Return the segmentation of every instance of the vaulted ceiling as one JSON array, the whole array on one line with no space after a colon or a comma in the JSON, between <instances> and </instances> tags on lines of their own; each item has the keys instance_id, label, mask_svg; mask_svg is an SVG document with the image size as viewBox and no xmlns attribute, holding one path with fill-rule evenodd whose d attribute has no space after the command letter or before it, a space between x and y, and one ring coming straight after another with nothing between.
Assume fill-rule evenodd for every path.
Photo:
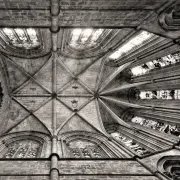
<instances>
[{"instance_id":1,"label":"vaulted ceiling","mask_svg":"<svg viewBox=\"0 0 180 180\"><path fill-rule=\"evenodd\" d=\"M142 0L138 1L134 0L118 0L110 1L104 0L90 1L80 1L64 0L60 1L38 0L28 0L24 2L20 0L11 1L9 0L0 0L0 38L1 80L4 95L1 110L0 133L27 131L38 131L52 135L60 135L61 133L73 131L82 131L99 132L107 135L104 126L108 124L117 123L128 126L125 121L121 118L126 109L130 107L139 108L146 107L128 102L128 89L135 86L128 82L128 76L125 75L125 70L137 64L136 53L143 55L149 50L169 44L175 44L172 40L180 37L179 29L173 29L173 34L161 27L159 22L166 23L160 18L161 13L174 6L177 1L157 0ZM118 88L118 93L107 93ZM170 25L174 27L172 20Z\"/></svg>"}]
</instances>

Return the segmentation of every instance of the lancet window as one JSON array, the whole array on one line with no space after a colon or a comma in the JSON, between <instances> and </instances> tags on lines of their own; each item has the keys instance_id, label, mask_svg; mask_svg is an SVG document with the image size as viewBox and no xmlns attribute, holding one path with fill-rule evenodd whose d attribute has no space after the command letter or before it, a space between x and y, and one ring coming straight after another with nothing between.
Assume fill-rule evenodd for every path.
<instances>
[{"instance_id":1,"label":"lancet window","mask_svg":"<svg viewBox=\"0 0 180 180\"><path fill-rule=\"evenodd\" d=\"M164 99L168 100L172 99L179 100L180 98L180 89L175 89L177 90L165 90L149 91L142 91L138 92L138 95L140 99Z\"/></svg>"},{"instance_id":2,"label":"lancet window","mask_svg":"<svg viewBox=\"0 0 180 180\"><path fill-rule=\"evenodd\" d=\"M23 48L27 50L37 48L40 46L40 38L36 30L32 28L25 29L15 28L16 29L10 28L4 28L0 29L0 39L6 43L8 45L13 46L17 48Z\"/></svg>"},{"instance_id":3,"label":"lancet window","mask_svg":"<svg viewBox=\"0 0 180 180\"><path fill-rule=\"evenodd\" d=\"M122 57L128 53L130 53L130 52L135 50L141 46L146 43L153 37L155 37L155 35L146 31L142 31L140 32L126 43L123 45L117 50L112 54L109 57L109 59L111 59L115 60L121 57Z\"/></svg>"},{"instance_id":4,"label":"lancet window","mask_svg":"<svg viewBox=\"0 0 180 180\"><path fill-rule=\"evenodd\" d=\"M103 158L108 157L104 150L99 146L95 144L88 142L84 142L79 141L71 143L70 142L69 149L70 147L71 157L78 158Z\"/></svg>"},{"instance_id":5,"label":"lancet window","mask_svg":"<svg viewBox=\"0 0 180 180\"><path fill-rule=\"evenodd\" d=\"M83 148L71 148L71 152L73 157L78 158L103 158L107 157L107 156L103 150L99 147L95 145L93 146L87 146Z\"/></svg>"},{"instance_id":6,"label":"lancet window","mask_svg":"<svg viewBox=\"0 0 180 180\"><path fill-rule=\"evenodd\" d=\"M137 154L141 156L149 155L151 152L140 145L133 140L125 136L118 132L113 132L115 133L111 133L111 136L115 138L117 140L123 143L124 144L132 150Z\"/></svg>"},{"instance_id":7,"label":"lancet window","mask_svg":"<svg viewBox=\"0 0 180 180\"><path fill-rule=\"evenodd\" d=\"M16 141L10 144L9 144L3 157L6 158L37 158L39 156L41 149L40 143L36 141L32 140L23 140L19 141Z\"/></svg>"},{"instance_id":8,"label":"lancet window","mask_svg":"<svg viewBox=\"0 0 180 180\"><path fill-rule=\"evenodd\" d=\"M166 123L156 121L148 119L146 119L142 117L140 117L136 116L132 118L131 122L134 123L138 124L142 126L143 126L159 131L170 134L177 136L179 136L180 138L180 129L176 126L170 125Z\"/></svg>"},{"instance_id":9,"label":"lancet window","mask_svg":"<svg viewBox=\"0 0 180 180\"><path fill-rule=\"evenodd\" d=\"M104 31L103 29L92 29L88 28L90 29L74 29L71 34L71 38L70 45L71 46L74 48L81 50L85 48L91 47L95 45L96 45L99 40L99 39Z\"/></svg>"},{"instance_id":10,"label":"lancet window","mask_svg":"<svg viewBox=\"0 0 180 180\"><path fill-rule=\"evenodd\" d=\"M175 53L177 54L170 54L166 56L159 58L155 60L150 61L141 65L134 67L131 69L131 72L134 77L137 76L143 75L148 73L152 71L154 69L159 69L166 66L180 62L180 53Z\"/></svg>"}]
</instances>

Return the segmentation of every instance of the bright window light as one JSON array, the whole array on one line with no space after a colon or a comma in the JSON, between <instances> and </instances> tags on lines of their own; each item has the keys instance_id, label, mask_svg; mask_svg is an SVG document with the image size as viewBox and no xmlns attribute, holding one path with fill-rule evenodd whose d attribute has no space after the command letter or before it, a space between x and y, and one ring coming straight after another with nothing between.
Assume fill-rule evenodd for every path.
<instances>
[{"instance_id":1,"label":"bright window light","mask_svg":"<svg viewBox=\"0 0 180 180\"><path fill-rule=\"evenodd\" d=\"M109 58L112 59L117 59L124 55L125 54L133 49L135 49L142 44L151 38L154 34L150 33L146 31L141 31L140 33L131 39L126 43L123 45L116 51L112 54L111 54Z\"/></svg>"},{"instance_id":2,"label":"bright window light","mask_svg":"<svg viewBox=\"0 0 180 180\"><path fill-rule=\"evenodd\" d=\"M5 34L7 41L6 43L11 44L16 47L27 49L31 49L40 46L40 43L37 36L36 30L31 28L26 29L14 28L16 29L8 28L3 28L2 31L3 31L3 35Z\"/></svg>"},{"instance_id":3,"label":"bright window light","mask_svg":"<svg viewBox=\"0 0 180 180\"><path fill-rule=\"evenodd\" d=\"M94 46L97 42L98 38L100 37L104 30L102 29L93 29L90 28L86 29L74 29L71 34L71 38L70 45L71 46L76 49L82 50L82 49Z\"/></svg>"}]
</instances>

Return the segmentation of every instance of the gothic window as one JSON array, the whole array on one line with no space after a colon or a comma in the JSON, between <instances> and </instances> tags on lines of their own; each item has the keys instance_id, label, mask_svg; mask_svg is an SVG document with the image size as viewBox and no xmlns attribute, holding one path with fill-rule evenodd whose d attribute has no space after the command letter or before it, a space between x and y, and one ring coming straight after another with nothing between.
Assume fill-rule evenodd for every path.
<instances>
[{"instance_id":1,"label":"gothic window","mask_svg":"<svg viewBox=\"0 0 180 180\"><path fill-rule=\"evenodd\" d=\"M97 42L104 30L102 29L74 29L71 34L71 37L70 46L74 47L73 48L81 50L85 48L91 47L97 44Z\"/></svg>"},{"instance_id":2,"label":"gothic window","mask_svg":"<svg viewBox=\"0 0 180 180\"><path fill-rule=\"evenodd\" d=\"M15 28L17 29L8 28L4 28L0 30L0 38L8 45L15 46L13 47L19 48L23 48L27 50L37 48L40 46L40 40L37 33L35 29L31 28L25 29Z\"/></svg>"},{"instance_id":3,"label":"gothic window","mask_svg":"<svg viewBox=\"0 0 180 180\"><path fill-rule=\"evenodd\" d=\"M154 95L152 91L141 91L140 93L138 92L140 99L153 99L154 97Z\"/></svg>"},{"instance_id":4,"label":"gothic window","mask_svg":"<svg viewBox=\"0 0 180 180\"><path fill-rule=\"evenodd\" d=\"M108 157L102 148L99 146L89 142L77 141L75 142L73 142L69 144L69 148L71 153L71 156L75 158L103 158Z\"/></svg>"},{"instance_id":5,"label":"gothic window","mask_svg":"<svg viewBox=\"0 0 180 180\"><path fill-rule=\"evenodd\" d=\"M86 148L80 148L80 152L81 151L83 157L86 158L91 158L91 155L88 147L84 147Z\"/></svg>"},{"instance_id":6,"label":"gothic window","mask_svg":"<svg viewBox=\"0 0 180 180\"><path fill-rule=\"evenodd\" d=\"M81 158L81 156L79 148L71 148L71 150L73 157L77 158Z\"/></svg>"},{"instance_id":7,"label":"gothic window","mask_svg":"<svg viewBox=\"0 0 180 180\"><path fill-rule=\"evenodd\" d=\"M111 136L115 138L117 140L123 143L124 144L132 150L137 154L141 156L144 156L150 154L151 152L140 145L133 140L123 135L118 132L113 132L115 133L111 133Z\"/></svg>"},{"instance_id":8,"label":"gothic window","mask_svg":"<svg viewBox=\"0 0 180 180\"><path fill-rule=\"evenodd\" d=\"M150 61L146 63L132 68L131 71L132 75L134 76L138 76L149 73L150 71L154 69L158 69L163 67L168 66L172 64L174 64L178 62L180 62L180 53L175 53L177 54L170 54L166 56L159 58L155 60Z\"/></svg>"},{"instance_id":9,"label":"gothic window","mask_svg":"<svg viewBox=\"0 0 180 180\"><path fill-rule=\"evenodd\" d=\"M107 157L104 152L105 151L102 151L99 147L95 146L89 146L89 150L90 148L92 155L93 153L93 157L98 158Z\"/></svg>"},{"instance_id":10,"label":"gothic window","mask_svg":"<svg viewBox=\"0 0 180 180\"><path fill-rule=\"evenodd\" d=\"M8 144L7 150L4 155L3 157L6 158L37 158L39 155L41 148L40 143L36 141L32 140L22 140L20 141L16 141L12 143L9 146Z\"/></svg>"},{"instance_id":11,"label":"gothic window","mask_svg":"<svg viewBox=\"0 0 180 180\"><path fill-rule=\"evenodd\" d=\"M109 59L113 59L114 60L119 58L133 50L135 50L145 43L147 43L149 39L150 40L154 35L155 37L155 35L146 31L142 31L139 33L131 39L126 43L123 45L116 51L112 54L110 55Z\"/></svg>"},{"instance_id":12,"label":"gothic window","mask_svg":"<svg viewBox=\"0 0 180 180\"><path fill-rule=\"evenodd\" d=\"M140 91L140 94L138 91L138 97L139 95L140 99L162 99L166 100L175 99L180 99L180 90L178 89L176 90L166 90L150 91Z\"/></svg>"},{"instance_id":13,"label":"gothic window","mask_svg":"<svg viewBox=\"0 0 180 180\"><path fill-rule=\"evenodd\" d=\"M180 90L178 89L179 90L175 90L174 93L174 99L180 99Z\"/></svg>"},{"instance_id":14,"label":"gothic window","mask_svg":"<svg viewBox=\"0 0 180 180\"><path fill-rule=\"evenodd\" d=\"M131 74L132 72L133 76L136 76L146 74L149 72L149 69L146 68L146 69L141 66L137 66L131 69Z\"/></svg>"},{"instance_id":15,"label":"gothic window","mask_svg":"<svg viewBox=\"0 0 180 180\"><path fill-rule=\"evenodd\" d=\"M103 158L107 157L105 153L101 148L96 145L89 145L91 146L87 146L83 148L70 148L72 156L76 158L101 158L105 157Z\"/></svg>"},{"instance_id":16,"label":"gothic window","mask_svg":"<svg viewBox=\"0 0 180 180\"><path fill-rule=\"evenodd\" d=\"M132 118L131 122L134 123L138 124L142 126L143 126L159 131L170 134L177 136L179 136L180 138L180 128L179 130L177 126L170 125L166 123L156 121L148 119L146 119L142 117L141 117L136 116Z\"/></svg>"}]
</instances>

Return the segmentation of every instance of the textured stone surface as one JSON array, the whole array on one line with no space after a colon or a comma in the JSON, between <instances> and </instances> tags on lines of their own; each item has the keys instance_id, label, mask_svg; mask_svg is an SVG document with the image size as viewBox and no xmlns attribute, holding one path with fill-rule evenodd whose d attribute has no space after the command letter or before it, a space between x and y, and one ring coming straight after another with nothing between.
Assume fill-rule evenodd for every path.
<instances>
[{"instance_id":1,"label":"textured stone surface","mask_svg":"<svg viewBox=\"0 0 180 180\"><path fill-rule=\"evenodd\" d=\"M79 100L79 105L84 105L80 112L71 111L73 100L76 100L78 95L92 94L98 100L100 97L98 92L96 86L100 78L100 73L103 63L99 57L100 55L114 50L125 42L126 37L136 31L139 31L140 26L144 20L148 20L149 16L154 13L155 22L158 23L156 15L159 15L159 8L165 9L164 5L168 0L81 0L60 0L55 1L45 0L0 0L0 27L39 27L51 29L58 29L58 26L63 27L101 27L114 28L112 34L117 33L116 36L111 36L104 39L105 43L110 37L114 41L107 44L100 45L89 55L82 57L86 54L86 50L80 57L73 57L72 53L70 57L58 57L59 53L53 54L53 58L49 59L49 56L36 59L20 59L17 57L12 59L19 67L18 69L14 63L4 59L2 63L2 70L5 70L8 91L10 98L14 98L11 103L7 116L3 116L3 131L10 132L5 140L1 142L0 151L8 148L8 141L19 139L11 134L21 136L21 138L26 138L22 132L29 133L29 137L45 133L51 133L55 139L59 129L58 139L58 151L68 148L65 138L69 137L69 141L76 139L91 141L101 147L103 144L108 152L109 157L129 157L132 153L113 144L113 140L109 138L109 142L105 136L99 136L104 132L102 118L105 123L111 124L119 121L111 114L116 113L119 117L127 107L119 107L112 103L106 104L114 112L106 114L108 107L101 108L101 117L99 115L98 106L93 99L89 104L85 104L87 98ZM97 180L101 179L110 180L123 180L127 179L134 180L157 180L152 174L139 163L133 160L118 161L108 160L85 161L61 160L58 163L59 172L61 176L59 178L65 180ZM49 180L49 175L51 171L50 161L39 159L38 161L26 160L19 161L21 160L0 161L0 180ZM57 45L59 49L65 49L64 52L67 56L69 51L63 46L69 46L66 40L72 38L65 36L67 31L63 29L64 33L61 38L53 34L52 44L50 43L52 34L49 33L48 40L42 46L48 44L55 51ZM179 151L172 150L143 159L142 162L148 165L152 170L156 171L156 165L158 161L162 156L179 154ZM107 67L103 71L100 87L116 69ZM52 18L51 12L60 5L60 12L57 16ZM78 81L79 77L80 88L74 93L73 85L73 81ZM156 30L157 24L153 27L155 34L161 34L161 29ZM49 151L42 153L50 155L51 141L47 140L49 144ZM116 28L127 27L120 32L116 32ZM113 80L114 84L118 86L123 84ZM50 7L52 2L56 2L55 7ZM178 75L174 70L174 74L170 71L170 75ZM42 68L48 58L49 62ZM157 54L150 57L155 59ZM172 82L177 85L179 81ZM59 152L63 155L67 152ZM85 59L88 57L94 57L90 59ZM79 118L78 113L83 116ZM75 52L74 54L78 56L79 54ZM148 55L144 61L148 60ZM173 108L176 108L176 104L174 104ZM96 128L101 133L97 133ZM56 149L53 145L55 152L56 154ZM112 87L111 83L108 88ZM146 141L151 140L147 138ZM149 49L146 53L150 52ZM137 58L137 64L139 63ZM56 63L56 60L60 61Z\"/></svg>"},{"instance_id":2,"label":"textured stone surface","mask_svg":"<svg viewBox=\"0 0 180 180\"><path fill-rule=\"evenodd\" d=\"M59 180L105 180L103 179L108 180L137 180L141 179L142 180L157 180L157 178L153 176L61 176L60 175ZM0 176L0 180L48 180L51 179L47 176Z\"/></svg>"},{"instance_id":3,"label":"textured stone surface","mask_svg":"<svg viewBox=\"0 0 180 180\"><path fill-rule=\"evenodd\" d=\"M23 26L44 26L46 27L51 25L50 18L50 11L46 10L11 10L1 10L0 13L0 25L3 26L18 26L16 25Z\"/></svg>"},{"instance_id":4,"label":"textured stone surface","mask_svg":"<svg viewBox=\"0 0 180 180\"><path fill-rule=\"evenodd\" d=\"M41 174L48 175L49 173L50 166L50 162L48 161L0 161L0 175L36 175Z\"/></svg>"},{"instance_id":5,"label":"textured stone surface","mask_svg":"<svg viewBox=\"0 0 180 180\"><path fill-rule=\"evenodd\" d=\"M145 180L155 180L159 179L153 176L63 176L61 177L60 175L60 180L62 179L63 180L105 180L103 179L108 180L128 180L126 179L131 180L140 180L138 179Z\"/></svg>"},{"instance_id":6,"label":"textured stone surface","mask_svg":"<svg viewBox=\"0 0 180 180\"><path fill-rule=\"evenodd\" d=\"M149 14L149 12L140 10L138 11L118 11L112 12L108 11L104 12L100 11L99 12L95 11L71 11L65 10L67 11L62 11L59 16L59 25L62 26L95 26L99 27L102 26L106 27L111 26L124 26L131 27L138 26L143 19Z\"/></svg>"},{"instance_id":7,"label":"textured stone surface","mask_svg":"<svg viewBox=\"0 0 180 180\"><path fill-rule=\"evenodd\" d=\"M87 9L91 8L98 9L132 9L130 8L137 9L153 9L158 7L163 3L167 1L165 0L150 0L152 1L144 0L139 1L137 0L120 0L122 1L116 0L110 0L112 1L104 0L67 0L64 0L60 1L60 7L61 5L62 9L67 8L78 8Z\"/></svg>"},{"instance_id":8,"label":"textured stone surface","mask_svg":"<svg viewBox=\"0 0 180 180\"><path fill-rule=\"evenodd\" d=\"M94 161L90 161L86 160L88 161L63 161L59 162L59 166L60 174L121 174L125 175L132 174L142 174L146 175L151 173L148 171L137 162L135 161L110 161L112 160L106 161L100 160Z\"/></svg>"},{"instance_id":9,"label":"textured stone surface","mask_svg":"<svg viewBox=\"0 0 180 180\"><path fill-rule=\"evenodd\" d=\"M24 0L26 1L22 0L7 0L3 1L5 0L0 0L0 8L13 9L49 9L50 7L50 1L48 0Z\"/></svg>"},{"instance_id":10,"label":"textured stone surface","mask_svg":"<svg viewBox=\"0 0 180 180\"><path fill-rule=\"evenodd\" d=\"M47 176L0 176L0 180L49 180L51 179Z\"/></svg>"},{"instance_id":11,"label":"textured stone surface","mask_svg":"<svg viewBox=\"0 0 180 180\"><path fill-rule=\"evenodd\" d=\"M48 180L51 179L47 176L0 176L0 180Z\"/></svg>"},{"instance_id":12,"label":"textured stone surface","mask_svg":"<svg viewBox=\"0 0 180 180\"><path fill-rule=\"evenodd\" d=\"M158 170L157 167L158 166L155 166L162 157L169 156L173 156L177 155L178 156L180 155L180 151L176 149L172 150L171 150L157 154L154 155L143 159L141 161L142 163L148 165L146 166L150 168L152 172L156 172Z\"/></svg>"},{"instance_id":13,"label":"textured stone surface","mask_svg":"<svg viewBox=\"0 0 180 180\"><path fill-rule=\"evenodd\" d=\"M78 8L85 9L132 9L130 8L137 9L152 9L160 7L166 0L150 0L152 1L145 0L141 0L140 2L137 0L120 0L122 1L116 0L109 1L107 0L75 0L62 0L61 2L60 0L60 5L61 9L80 9ZM13 9L49 9L50 7L50 1L48 0L25 0L27 1L19 0L12 0L14 1L9 0L3 1L5 0L0 0L0 8Z\"/></svg>"}]
</instances>

